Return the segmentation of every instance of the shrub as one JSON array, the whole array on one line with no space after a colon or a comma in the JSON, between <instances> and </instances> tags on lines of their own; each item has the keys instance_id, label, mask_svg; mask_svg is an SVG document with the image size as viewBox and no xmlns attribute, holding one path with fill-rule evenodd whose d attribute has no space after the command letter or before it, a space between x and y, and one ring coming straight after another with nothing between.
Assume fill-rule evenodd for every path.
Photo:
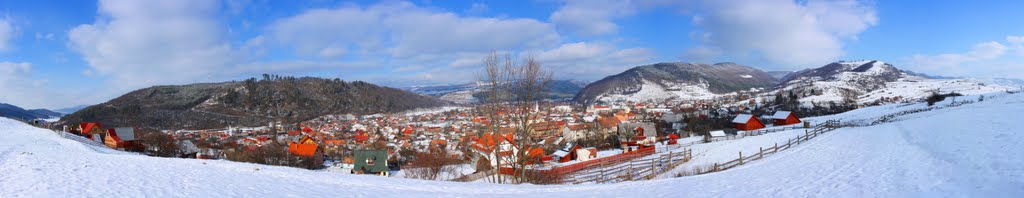
<instances>
[{"instance_id":1,"label":"shrub","mask_svg":"<svg viewBox=\"0 0 1024 198\"><path fill-rule=\"evenodd\" d=\"M459 158L448 155L447 152L442 149L435 152L424 152L416 153L407 168L403 170L406 178L410 178L428 180L434 180L458 177L456 167L450 165L459 164L463 162Z\"/></svg>"},{"instance_id":2,"label":"shrub","mask_svg":"<svg viewBox=\"0 0 1024 198\"><path fill-rule=\"evenodd\" d=\"M525 182L536 184L559 184L564 183L564 174L558 172L552 171L527 171L525 174L525 178L523 178Z\"/></svg>"},{"instance_id":3,"label":"shrub","mask_svg":"<svg viewBox=\"0 0 1024 198\"><path fill-rule=\"evenodd\" d=\"M936 93L933 92L931 96L927 97L926 99L928 106L932 106L937 102L942 101L947 97L951 97L962 96L962 94L956 93L956 92L944 94L940 94Z\"/></svg>"}]
</instances>

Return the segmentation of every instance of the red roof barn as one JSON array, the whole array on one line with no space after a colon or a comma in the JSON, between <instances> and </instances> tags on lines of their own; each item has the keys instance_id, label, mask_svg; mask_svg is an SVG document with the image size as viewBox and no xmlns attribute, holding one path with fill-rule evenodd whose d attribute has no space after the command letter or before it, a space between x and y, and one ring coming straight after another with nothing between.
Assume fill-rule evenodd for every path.
<instances>
[{"instance_id":1,"label":"red roof barn","mask_svg":"<svg viewBox=\"0 0 1024 198\"><path fill-rule=\"evenodd\" d=\"M736 124L736 129L739 130L754 130L758 129L765 128L765 125L758 119L756 117L749 114L739 114L736 118L731 121Z\"/></svg>"},{"instance_id":2,"label":"red roof barn","mask_svg":"<svg viewBox=\"0 0 1024 198\"><path fill-rule=\"evenodd\" d=\"M773 122L773 124L777 126L788 125L800 123L801 121L795 114L789 111L778 111L772 116Z\"/></svg>"}]
</instances>

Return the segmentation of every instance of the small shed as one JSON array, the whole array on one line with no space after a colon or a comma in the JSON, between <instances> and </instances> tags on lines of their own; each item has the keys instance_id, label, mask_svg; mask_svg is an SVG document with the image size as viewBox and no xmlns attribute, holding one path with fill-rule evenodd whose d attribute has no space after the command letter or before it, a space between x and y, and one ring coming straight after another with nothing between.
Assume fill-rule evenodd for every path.
<instances>
[{"instance_id":1,"label":"small shed","mask_svg":"<svg viewBox=\"0 0 1024 198\"><path fill-rule=\"evenodd\" d=\"M710 134L712 138L725 137L726 135L727 134L723 131L711 131Z\"/></svg>"},{"instance_id":2,"label":"small shed","mask_svg":"<svg viewBox=\"0 0 1024 198\"><path fill-rule=\"evenodd\" d=\"M679 136L675 134L669 134L667 138L668 140L667 144L669 145L673 145L677 144L677 139L679 139Z\"/></svg>"},{"instance_id":3,"label":"small shed","mask_svg":"<svg viewBox=\"0 0 1024 198\"><path fill-rule=\"evenodd\" d=\"M559 150L555 151L553 155L559 157L558 161L563 163L571 161L577 159L577 155L576 150L580 149L579 145L573 143L569 143L563 148Z\"/></svg>"},{"instance_id":4,"label":"small shed","mask_svg":"<svg viewBox=\"0 0 1024 198\"><path fill-rule=\"evenodd\" d=\"M765 128L765 125L758 119L754 116L750 114L740 114L731 121L736 124L736 130L755 130Z\"/></svg>"},{"instance_id":5,"label":"small shed","mask_svg":"<svg viewBox=\"0 0 1024 198\"><path fill-rule=\"evenodd\" d=\"M794 124L800 123L801 121L795 114L789 111L778 111L771 117L773 120L773 124L777 126L789 125Z\"/></svg>"},{"instance_id":6,"label":"small shed","mask_svg":"<svg viewBox=\"0 0 1024 198\"><path fill-rule=\"evenodd\" d=\"M389 169L387 164L388 156L387 152L383 150L356 150L354 162L353 173L364 174L371 174L386 173Z\"/></svg>"},{"instance_id":7,"label":"small shed","mask_svg":"<svg viewBox=\"0 0 1024 198\"><path fill-rule=\"evenodd\" d=\"M576 161L586 161L597 158L597 149L593 147L589 147L587 148L577 149L576 152L577 157Z\"/></svg>"}]
</instances>

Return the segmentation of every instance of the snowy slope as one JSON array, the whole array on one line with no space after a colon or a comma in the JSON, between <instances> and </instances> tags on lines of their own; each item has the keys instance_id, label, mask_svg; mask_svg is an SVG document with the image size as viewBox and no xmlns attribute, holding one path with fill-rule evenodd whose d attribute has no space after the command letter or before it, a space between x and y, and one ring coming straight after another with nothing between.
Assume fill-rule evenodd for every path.
<instances>
[{"instance_id":1,"label":"snowy slope","mask_svg":"<svg viewBox=\"0 0 1024 198\"><path fill-rule=\"evenodd\" d=\"M760 88L774 87L778 80L763 71L754 68L733 63L717 63L712 65L696 63L672 62L666 62L634 67L621 73L609 76L588 85L575 96L574 100L582 103L630 101L691 100L709 99L720 95Z\"/></svg>"},{"instance_id":2,"label":"snowy slope","mask_svg":"<svg viewBox=\"0 0 1024 198\"><path fill-rule=\"evenodd\" d=\"M338 196L345 197L458 197L477 196L500 197L620 197L628 196L654 197L1016 197L1024 193L1024 152L1019 145L1024 139L1016 125L1019 119L1009 115L1024 111L1024 94L990 97L983 102L901 116L901 121L867 127L843 128L823 135L797 147L727 171L697 176L612 184L539 186L441 182L342 174L234 162L185 159L155 158L88 146L61 138L49 131L34 128L9 119L0 118L0 174L0 192L1 196L56 197L308 197ZM924 108L921 104L909 105L887 105L861 109L842 114L808 120L839 118L846 120L866 119L909 109ZM743 143L731 147L751 147L755 145ZM769 140L777 138L762 136Z\"/></svg>"},{"instance_id":3,"label":"snowy slope","mask_svg":"<svg viewBox=\"0 0 1024 198\"><path fill-rule=\"evenodd\" d=\"M941 108L952 101L947 100L937 105L939 109L896 117L900 121L867 127L842 128L798 146L791 152L787 151L724 173L699 176L734 181L736 186L776 189L777 193L755 192L736 193L743 196L830 196L838 193L853 197L1015 197L1024 191L1024 150L1019 145L1024 139L1024 135L1017 132L1014 118L1003 116L1024 110L1024 95L990 94L986 101L957 107ZM772 140L744 138L735 142L718 142L694 148L694 163L679 167L684 170L703 163L722 162L736 158L737 152L754 153L759 146L771 147ZM840 119L857 123L874 120L881 116L898 112L929 108L922 103L907 105L887 105L860 109L836 115L804 119L813 122L829 119ZM698 150L707 150L705 158L719 158L714 160L702 160ZM734 144L747 148L725 147L714 144ZM798 135L781 133L773 137ZM786 139L778 139L777 143L784 144Z\"/></svg>"},{"instance_id":4,"label":"snowy slope","mask_svg":"<svg viewBox=\"0 0 1024 198\"><path fill-rule=\"evenodd\" d=\"M832 63L822 67L803 71L787 77L777 90L764 95L771 96L779 92L786 94L793 93L801 95L799 100L803 106L811 106L816 103L820 105L830 102L841 103L848 98L862 104L870 104L884 98L900 98L894 101L913 101L927 97L934 91L938 90L943 93L956 92L966 95L974 95L1019 89L1014 87L995 83L986 83L978 80L968 79L933 79L910 74L900 70L889 64L881 61L867 60L863 61L843 61Z\"/></svg>"},{"instance_id":5,"label":"snowy slope","mask_svg":"<svg viewBox=\"0 0 1024 198\"><path fill-rule=\"evenodd\" d=\"M632 101L636 102L659 101L672 99L691 100L700 100L711 99L719 95L711 92L708 88L709 86L707 82L702 81L696 84L676 83L666 82L664 86L646 80L642 80L643 83L639 85L640 87L638 91L631 93L621 93L623 94L610 93L598 96L597 101L609 102L618 101Z\"/></svg>"}]
</instances>

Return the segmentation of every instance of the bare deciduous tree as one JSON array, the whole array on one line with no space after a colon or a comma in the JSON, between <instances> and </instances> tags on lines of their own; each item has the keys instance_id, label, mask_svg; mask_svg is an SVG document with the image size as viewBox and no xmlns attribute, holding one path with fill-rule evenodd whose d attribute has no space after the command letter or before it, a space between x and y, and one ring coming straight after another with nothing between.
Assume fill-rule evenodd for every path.
<instances>
[{"instance_id":1,"label":"bare deciduous tree","mask_svg":"<svg viewBox=\"0 0 1024 198\"><path fill-rule=\"evenodd\" d=\"M539 112L537 108L541 105L544 91L551 81L551 73L544 70L540 62L530 57L520 64L515 63L509 54L499 57L495 51L484 60L484 73L481 80L488 85L487 95L481 108L482 112L488 117L490 124L486 125L485 130L498 133L505 131L512 133L514 147L519 149L510 155L499 155L503 152L500 146L495 147L494 156L498 156L496 168L500 170L493 177L493 181L497 183L506 182L502 179L500 168L504 167L511 168L514 176L506 179L516 183L526 182L526 169L529 164L538 160L529 158L529 152L532 140L530 135L532 124L539 122Z\"/></svg>"},{"instance_id":2,"label":"bare deciduous tree","mask_svg":"<svg viewBox=\"0 0 1024 198\"><path fill-rule=\"evenodd\" d=\"M179 148L176 141L174 139L170 134L159 132L145 132L141 137L142 142L146 146L148 151L152 154L156 156L163 157L179 157Z\"/></svg>"},{"instance_id":3,"label":"bare deciduous tree","mask_svg":"<svg viewBox=\"0 0 1024 198\"><path fill-rule=\"evenodd\" d=\"M449 179L457 177L456 167L450 165L460 164L463 162L456 157L451 156L443 149L439 149L434 152L420 152L416 153L413 160L409 163L408 168L404 169L405 173L405 177L419 179L428 180Z\"/></svg>"}]
</instances>

